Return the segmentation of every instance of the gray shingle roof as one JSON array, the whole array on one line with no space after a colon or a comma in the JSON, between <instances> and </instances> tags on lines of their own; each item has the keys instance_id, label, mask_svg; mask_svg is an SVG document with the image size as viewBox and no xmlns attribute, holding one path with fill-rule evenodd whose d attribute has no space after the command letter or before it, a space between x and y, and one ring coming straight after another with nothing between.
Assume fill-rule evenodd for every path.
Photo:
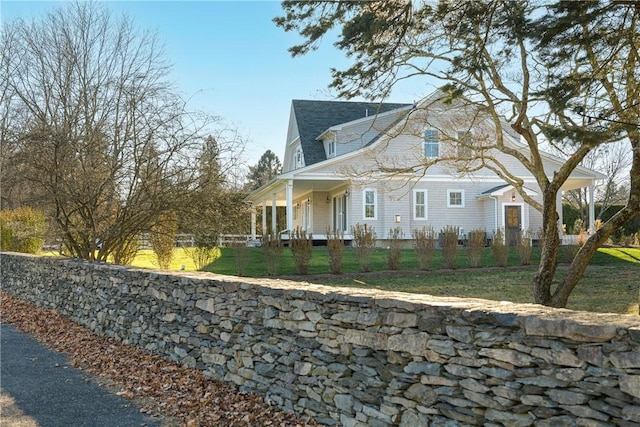
<instances>
[{"instance_id":1,"label":"gray shingle roof","mask_svg":"<svg viewBox=\"0 0 640 427\"><path fill-rule=\"evenodd\" d=\"M410 106L413 104L358 102L336 101L293 100L292 104L298 127L306 166L325 160L326 156L323 145L315 140L319 135L330 127L388 111Z\"/></svg>"}]
</instances>

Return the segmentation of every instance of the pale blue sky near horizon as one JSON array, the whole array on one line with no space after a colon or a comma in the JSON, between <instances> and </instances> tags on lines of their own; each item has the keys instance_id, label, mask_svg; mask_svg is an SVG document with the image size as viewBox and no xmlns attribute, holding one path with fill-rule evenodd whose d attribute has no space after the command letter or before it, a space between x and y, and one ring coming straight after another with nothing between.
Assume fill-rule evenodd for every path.
<instances>
[{"instance_id":1,"label":"pale blue sky near horizon","mask_svg":"<svg viewBox=\"0 0 640 427\"><path fill-rule=\"evenodd\" d=\"M274 151L282 161L292 99L334 100L336 95L327 89L331 81L330 68L345 68L349 63L342 52L333 46L331 40L325 40L319 50L293 59L287 49L301 40L296 33L287 33L273 23L272 19L282 14L281 2L272 0L252 1L135 1L113 0L103 2L117 15L123 12L132 17L140 30L155 30L160 41L165 44L166 57L173 66L170 78L185 98L191 98L190 107L221 117L225 126L236 129L247 141L245 157L249 164L254 164L267 149ZM19 18L28 20L42 16L48 11L64 5L65 1L13 1L1 0L0 5L0 18L3 22ZM394 92L388 102L412 102L426 95L434 88L412 88Z\"/></svg>"}]
</instances>

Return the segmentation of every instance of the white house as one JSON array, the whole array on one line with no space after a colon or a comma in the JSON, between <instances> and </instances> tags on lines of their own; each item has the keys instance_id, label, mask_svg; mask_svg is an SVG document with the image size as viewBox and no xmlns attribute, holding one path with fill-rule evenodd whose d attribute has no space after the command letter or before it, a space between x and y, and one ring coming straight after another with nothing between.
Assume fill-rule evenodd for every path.
<instances>
[{"instance_id":1,"label":"white house","mask_svg":"<svg viewBox=\"0 0 640 427\"><path fill-rule=\"evenodd\" d=\"M286 237L289 231L300 227L313 235L314 239L324 240L328 229L345 231L345 240L351 240L350 227L358 223L374 227L379 240L384 240L391 228L401 227L405 239L410 239L413 229L431 226L436 232L447 226L458 226L463 234L475 229L484 229L490 235L500 227L508 233L521 230L537 231L542 226L542 216L538 211L524 202L522 195L492 170L470 157L471 145L483 147L484 156L507 166L509 173L522 181L525 194L538 201L542 200L540 191L531 173L515 158L491 148L498 142L526 154L528 149L506 123L500 139L495 134L495 127L474 110L443 104L439 91L415 105L409 104L292 100L282 174L247 196L246 201L252 205L252 238L256 238L257 211L262 210L262 230L268 230L267 213L271 209L271 230L276 228L277 215L276 206L286 206L286 230L278 230ZM600 173L578 166L562 188L563 191L580 188L590 188L592 196L595 181L604 178ZM564 160L545 153L543 159L546 173L551 174ZM593 197L591 196L590 225L594 219ZM558 211L562 219L561 195L557 199Z\"/></svg>"}]
</instances>

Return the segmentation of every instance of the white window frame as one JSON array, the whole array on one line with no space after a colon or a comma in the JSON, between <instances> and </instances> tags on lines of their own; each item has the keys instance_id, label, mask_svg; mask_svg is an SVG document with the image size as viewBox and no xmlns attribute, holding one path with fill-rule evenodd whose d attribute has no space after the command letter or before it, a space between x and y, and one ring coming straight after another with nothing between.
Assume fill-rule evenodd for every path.
<instances>
[{"instance_id":1,"label":"white window frame","mask_svg":"<svg viewBox=\"0 0 640 427\"><path fill-rule=\"evenodd\" d=\"M298 146L295 151L294 154L294 169L298 169L304 167L304 155L301 146Z\"/></svg>"},{"instance_id":2,"label":"white window frame","mask_svg":"<svg viewBox=\"0 0 640 427\"><path fill-rule=\"evenodd\" d=\"M447 190L447 207L450 208L464 208L465 206L465 194L464 190L460 189L449 189L451 190ZM461 197L461 204L451 204L451 195L454 193L460 193Z\"/></svg>"},{"instance_id":3,"label":"white window frame","mask_svg":"<svg viewBox=\"0 0 640 427\"><path fill-rule=\"evenodd\" d=\"M439 134L438 130L434 129L425 129L423 133L423 148L424 154L426 158L440 158L440 145ZM435 156L429 155L427 148L427 144L430 147L436 146L437 152ZM429 152L433 150L433 148L430 148ZM427 136L429 133L429 137Z\"/></svg>"},{"instance_id":4,"label":"white window frame","mask_svg":"<svg viewBox=\"0 0 640 427\"><path fill-rule=\"evenodd\" d=\"M377 220L377 212L378 214L377 203L378 200L377 195L377 189L364 189L362 193L363 199L363 204L362 202L363 210L363 220ZM373 217L367 217L367 205L373 206ZM367 203L367 193L373 193L373 203Z\"/></svg>"},{"instance_id":5,"label":"white window frame","mask_svg":"<svg viewBox=\"0 0 640 427\"><path fill-rule=\"evenodd\" d=\"M336 156L336 138L334 135L334 137L327 140L327 158L331 158Z\"/></svg>"},{"instance_id":6,"label":"white window frame","mask_svg":"<svg viewBox=\"0 0 640 427\"><path fill-rule=\"evenodd\" d=\"M428 199L427 190L421 189L413 189L413 216L414 220L428 220ZM417 207L422 205L423 209L423 216L417 216ZM419 205L417 198L419 193L423 195L423 203Z\"/></svg>"},{"instance_id":7,"label":"white window frame","mask_svg":"<svg viewBox=\"0 0 640 427\"><path fill-rule=\"evenodd\" d=\"M311 230L311 220L312 222L311 213L311 200L308 200L304 202L302 207L303 211L302 216L302 229L308 232L312 231Z\"/></svg>"}]
</instances>

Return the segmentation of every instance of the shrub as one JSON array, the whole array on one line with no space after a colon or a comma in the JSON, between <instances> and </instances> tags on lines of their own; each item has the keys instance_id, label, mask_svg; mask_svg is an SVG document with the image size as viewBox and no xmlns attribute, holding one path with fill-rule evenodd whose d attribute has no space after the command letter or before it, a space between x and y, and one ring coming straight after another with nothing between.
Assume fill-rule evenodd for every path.
<instances>
[{"instance_id":1,"label":"shrub","mask_svg":"<svg viewBox=\"0 0 640 427\"><path fill-rule=\"evenodd\" d=\"M520 259L521 265L531 265L532 241L532 233L528 230L523 230L518 234L517 241L517 246L518 254Z\"/></svg>"},{"instance_id":2,"label":"shrub","mask_svg":"<svg viewBox=\"0 0 640 427\"><path fill-rule=\"evenodd\" d=\"M484 251L486 236L486 231L477 229L469 232L468 246L467 251L469 263L470 266L476 268L480 266L480 262L482 255Z\"/></svg>"},{"instance_id":3,"label":"shrub","mask_svg":"<svg viewBox=\"0 0 640 427\"><path fill-rule=\"evenodd\" d=\"M371 270L371 258L376 242L376 235L374 227L367 226L367 224L362 225L358 223L351 228L356 259L362 272L367 272Z\"/></svg>"},{"instance_id":4,"label":"shrub","mask_svg":"<svg viewBox=\"0 0 640 427\"><path fill-rule=\"evenodd\" d=\"M445 266L446 268L455 269L456 265L457 249L459 232L459 228L454 226L447 226L442 229L439 235L439 239Z\"/></svg>"},{"instance_id":5,"label":"shrub","mask_svg":"<svg viewBox=\"0 0 640 427\"><path fill-rule=\"evenodd\" d=\"M44 243L45 227L44 213L29 207L23 207L13 210L6 210L0 211L0 249L4 251L12 251L26 253L37 254L41 249Z\"/></svg>"},{"instance_id":6,"label":"shrub","mask_svg":"<svg viewBox=\"0 0 640 427\"><path fill-rule=\"evenodd\" d=\"M507 266L508 251L509 249L506 243L504 229L500 228L494 233L491 246L492 254L498 266L505 267Z\"/></svg>"},{"instance_id":7,"label":"shrub","mask_svg":"<svg viewBox=\"0 0 640 427\"><path fill-rule=\"evenodd\" d=\"M240 241L234 241L232 244L233 249L235 258L236 271L238 276L245 276L247 267L249 262L250 254L249 248L246 241L242 240Z\"/></svg>"},{"instance_id":8,"label":"shrub","mask_svg":"<svg viewBox=\"0 0 640 427\"><path fill-rule=\"evenodd\" d=\"M261 249L264 261L267 271L267 275L272 276L277 275L279 271L282 251L282 242L278 233L272 232L274 233L263 235Z\"/></svg>"},{"instance_id":9,"label":"shrub","mask_svg":"<svg viewBox=\"0 0 640 427\"><path fill-rule=\"evenodd\" d=\"M344 236L342 231L335 230L331 232L330 228L327 228L327 245L328 255L329 269L332 274L341 274L343 266L344 246Z\"/></svg>"},{"instance_id":10,"label":"shrub","mask_svg":"<svg viewBox=\"0 0 640 427\"><path fill-rule=\"evenodd\" d=\"M183 247L186 253L194 263L197 270L203 270L208 265L212 263L222 255L218 246L218 237L214 234L196 234L194 237L194 245L191 247Z\"/></svg>"},{"instance_id":11,"label":"shrub","mask_svg":"<svg viewBox=\"0 0 640 427\"><path fill-rule=\"evenodd\" d=\"M292 256L294 260L298 274L307 274L309 266L311 261L313 249L313 242L312 235L307 236L306 231L297 226L291 235L289 242Z\"/></svg>"},{"instance_id":12,"label":"shrub","mask_svg":"<svg viewBox=\"0 0 640 427\"><path fill-rule=\"evenodd\" d=\"M412 232L413 241L413 246L420 270L428 270L431 268L431 264L434 258L436 250L436 243L435 232L431 226L425 226L421 229L414 229Z\"/></svg>"},{"instance_id":13,"label":"shrub","mask_svg":"<svg viewBox=\"0 0 640 427\"><path fill-rule=\"evenodd\" d=\"M176 215L172 213L160 215L160 216L150 230L150 235L149 239L151 247L156 256L157 262L160 269L169 269L173 256L173 252L175 245L176 236L178 229L178 224Z\"/></svg>"},{"instance_id":14,"label":"shrub","mask_svg":"<svg viewBox=\"0 0 640 427\"><path fill-rule=\"evenodd\" d=\"M402 251L402 246L403 232L400 227L396 227L392 229L391 228L388 236L389 242L388 262L388 266L390 270L397 270L400 268Z\"/></svg>"}]
</instances>

